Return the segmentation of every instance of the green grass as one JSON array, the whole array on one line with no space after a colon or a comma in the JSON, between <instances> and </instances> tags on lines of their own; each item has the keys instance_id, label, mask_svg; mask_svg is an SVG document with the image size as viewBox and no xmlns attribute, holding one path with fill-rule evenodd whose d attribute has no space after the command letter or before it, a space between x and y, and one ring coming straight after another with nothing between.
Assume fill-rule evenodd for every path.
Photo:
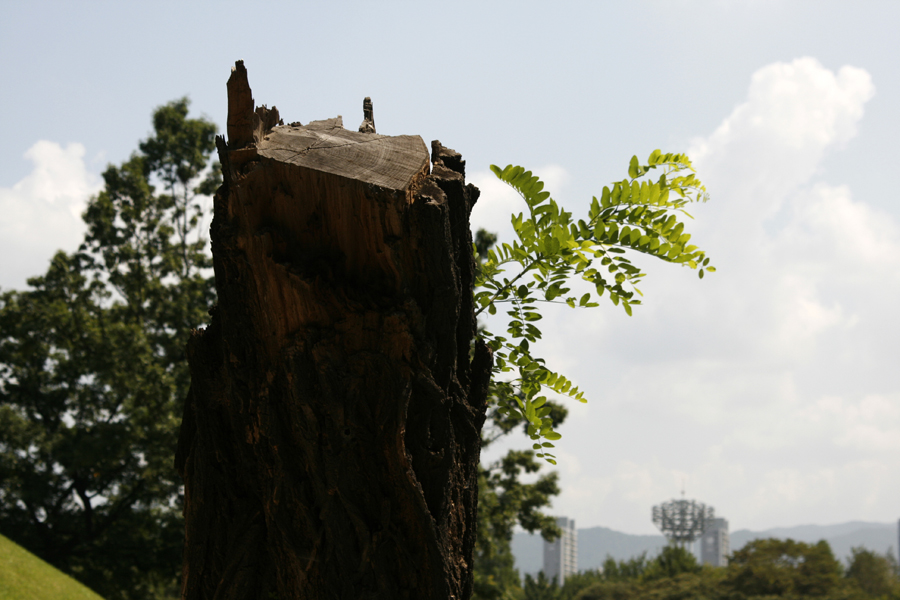
<instances>
[{"instance_id":1,"label":"green grass","mask_svg":"<svg viewBox=\"0 0 900 600\"><path fill-rule=\"evenodd\" d=\"M6 538L0 534L0 600L103 600L101 596Z\"/></svg>"}]
</instances>

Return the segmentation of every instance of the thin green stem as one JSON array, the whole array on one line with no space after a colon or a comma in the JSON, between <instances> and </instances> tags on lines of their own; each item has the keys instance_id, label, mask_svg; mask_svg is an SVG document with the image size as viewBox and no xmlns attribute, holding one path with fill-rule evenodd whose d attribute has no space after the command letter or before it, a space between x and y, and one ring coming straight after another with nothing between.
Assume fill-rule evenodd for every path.
<instances>
[{"instance_id":1,"label":"thin green stem","mask_svg":"<svg viewBox=\"0 0 900 600\"><path fill-rule=\"evenodd\" d=\"M492 304L494 304L497 298L508 291L513 285L517 281L528 272L535 267L540 264L545 257L540 253L531 264L523 268L523 270L505 285L498 289L496 293L492 295L490 302L486 304L475 312L476 318L488 307Z\"/></svg>"}]
</instances>

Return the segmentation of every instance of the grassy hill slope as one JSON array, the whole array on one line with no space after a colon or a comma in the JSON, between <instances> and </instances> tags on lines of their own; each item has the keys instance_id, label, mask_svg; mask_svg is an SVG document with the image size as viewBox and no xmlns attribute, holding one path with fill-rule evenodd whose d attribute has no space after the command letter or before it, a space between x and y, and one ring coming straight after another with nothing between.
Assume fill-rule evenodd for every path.
<instances>
[{"instance_id":1,"label":"grassy hill slope","mask_svg":"<svg viewBox=\"0 0 900 600\"><path fill-rule=\"evenodd\" d=\"M69 576L63 573L6 538L0 534L0 600L103 600L101 597Z\"/></svg>"}]
</instances>

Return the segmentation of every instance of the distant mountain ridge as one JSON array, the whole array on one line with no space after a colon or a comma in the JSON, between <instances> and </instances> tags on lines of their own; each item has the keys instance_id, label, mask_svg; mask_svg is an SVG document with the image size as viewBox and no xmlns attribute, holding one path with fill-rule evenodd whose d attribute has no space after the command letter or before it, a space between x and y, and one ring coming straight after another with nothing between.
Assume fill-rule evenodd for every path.
<instances>
[{"instance_id":1,"label":"distant mountain ridge","mask_svg":"<svg viewBox=\"0 0 900 600\"><path fill-rule=\"evenodd\" d=\"M752 539L765 538L792 539L813 544L824 538L829 543L836 557L843 562L851 555L851 548L861 546L880 553L892 550L896 557L898 546L898 532L897 523L880 523L853 521L847 523L832 525L805 525L767 529L763 531L738 530L730 533L730 542L732 551L739 549ZM667 544L663 535L632 535L604 527L578 529L578 570L595 569L601 565L608 555L617 560L625 560L646 552L648 557L655 556ZM512 549L520 574L540 572L543 565L543 549L541 536L518 532L512 539Z\"/></svg>"}]
</instances>

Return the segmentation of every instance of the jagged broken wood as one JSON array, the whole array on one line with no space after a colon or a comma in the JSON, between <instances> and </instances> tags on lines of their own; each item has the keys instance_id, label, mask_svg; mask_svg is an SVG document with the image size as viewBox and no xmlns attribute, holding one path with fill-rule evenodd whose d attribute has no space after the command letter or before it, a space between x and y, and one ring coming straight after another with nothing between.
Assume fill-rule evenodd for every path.
<instances>
[{"instance_id":1,"label":"jagged broken wood","mask_svg":"<svg viewBox=\"0 0 900 600\"><path fill-rule=\"evenodd\" d=\"M228 142L216 140L225 182L216 194L211 232L218 299L209 328L193 333L187 351L192 376L175 463L184 479L186 536L183 573L183 599L310 598L377 598L466 599L471 594L477 496L477 470L491 358L486 346L472 343L475 331L472 297L474 266L468 218L479 191L464 181L464 160L435 141L430 154L419 136L387 136L376 134L369 101L363 124L371 122L371 133L344 130L340 118L284 126L275 108L255 107L243 64L239 60L229 80Z\"/></svg>"},{"instance_id":2,"label":"jagged broken wood","mask_svg":"<svg viewBox=\"0 0 900 600\"><path fill-rule=\"evenodd\" d=\"M359 128L359 132L366 133L376 133L374 122L373 109L372 101L370 97L365 97L363 103L364 119Z\"/></svg>"}]
</instances>

